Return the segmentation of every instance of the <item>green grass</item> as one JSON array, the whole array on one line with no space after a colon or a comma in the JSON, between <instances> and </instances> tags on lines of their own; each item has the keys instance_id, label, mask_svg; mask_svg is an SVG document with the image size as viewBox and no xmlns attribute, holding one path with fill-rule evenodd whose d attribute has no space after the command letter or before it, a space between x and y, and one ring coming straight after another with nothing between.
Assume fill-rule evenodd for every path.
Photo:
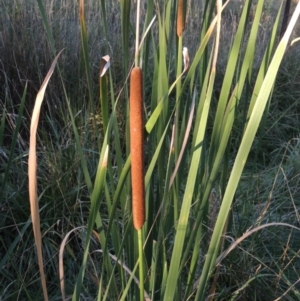
<instances>
[{"instance_id":1,"label":"green grass","mask_svg":"<svg viewBox=\"0 0 300 301\"><path fill-rule=\"evenodd\" d=\"M142 294L150 300L300 300L299 207L299 103L300 98L299 73L299 41L290 46L289 35L295 38L299 29L287 33L283 40L278 39L282 12L267 2L254 6L246 0L239 11L226 7L221 19L215 18L214 5L208 1L201 4L187 1L185 30L180 38L176 36L177 1L141 1L139 35L136 28L137 7L135 1L61 1L51 2L23 0L0 1L0 231L0 300L47 300L81 300L140 300ZM132 224L131 201L129 127L129 73L134 63L142 68L144 81L146 222L138 236ZM40 226L32 224L30 207L27 175L31 117L37 94L54 58L63 49L43 98L37 133L37 186ZM33 226L40 228L47 293L42 289ZM110 55L110 66L103 77L99 78L101 57ZM182 54L183 46L189 49L189 67L184 70ZM142 238L144 256L139 255ZM139 56L134 54L139 45Z\"/></svg>"}]
</instances>

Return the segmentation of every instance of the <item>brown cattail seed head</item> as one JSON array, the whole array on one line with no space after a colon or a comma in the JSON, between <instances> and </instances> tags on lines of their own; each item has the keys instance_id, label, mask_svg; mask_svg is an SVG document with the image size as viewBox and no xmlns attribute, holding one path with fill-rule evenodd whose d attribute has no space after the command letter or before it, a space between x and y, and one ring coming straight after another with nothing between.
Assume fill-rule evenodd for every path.
<instances>
[{"instance_id":1,"label":"brown cattail seed head","mask_svg":"<svg viewBox=\"0 0 300 301\"><path fill-rule=\"evenodd\" d=\"M185 0L178 0L177 17L177 36L180 37L185 28L185 22L184 9L184 5L183 1Z\"/></svg>"},{"instance_id":2,"label":"brown cattail seed head","mask_svg":"<svg viewBox=\"0 0 300 301\"><path fill-rule=\"evenodd\" d=\"M133 221L135 229L138 230L142 227L145 221L145 198L144 175L144 152L143 147L144 139L143 135L144 131L143 116L143 100L142 77L142 71L139 67L135 67L131 72L130 79L130 139L131 161L131 170L132 192L132 199Z\"/></svg>"}]
</instances>

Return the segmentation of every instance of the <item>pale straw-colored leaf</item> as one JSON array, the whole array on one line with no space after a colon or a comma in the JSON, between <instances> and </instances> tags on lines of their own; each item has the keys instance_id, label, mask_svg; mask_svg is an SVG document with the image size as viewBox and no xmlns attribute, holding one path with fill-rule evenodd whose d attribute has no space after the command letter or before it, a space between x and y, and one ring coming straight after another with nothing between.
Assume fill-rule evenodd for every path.
<instances>
[{"instance_id":1,"label":"pale straw-colored leaf","mask_svg":"<svg viewBox=\"0 0 300 301\"><path fill-rule=\"evenodd\" d=\"M299 37L295 39L291 42L291 46L295 43L299 41L300 41L300 37Z\"/></svg>"},{"instance_id":2,"label":"pale straw-colored leaf","mask_svg":"<svg viewBox=\"0 0 300 301\"><path fill-rule=\"evenodd\" d=\"M100 77L103 77L106 72L110 66L110 56L108 55L106 55L101 58L100 67L101 65L100 70Z\"/></svg>"},{"instance_id":3,"label":"pale straw-colored leaf","mask_svg":"<svg viewBox=\"0 0 300 301\"><path fill-rule=\"evenodd\" d=\"M39 208L38 204L37 185L37 173L36 150L36 135L40 112L41 107L47 85L53 72L59 56L62 52L61 50L55 58L45 78L37 95L31 121L30 132L30 140L29 151L28 168L29 188L29 192L31 215L32 223L38 259L38 261L41 279L44 297L44 300L48 301L48 296L47 291L45 275L43 265L42 250L42 246L40 224Z\"/></svg>"},{"instance_id":4,"label":"pale straw-colored leaf","mask_svg":"<svg viewBox=\"0 0 300 301\"><path fill-rule=\"evenodd\" d=\"M138 49L139 52L143 44L144 40L146 37L148 32L151 28L156 18L156 14L152 19L145 31L141 39Z\"/></svg>"},{"instance_id":5,"label":"pale straw-colored leaf","mask_svg":"<svg viewBox=\"0 0 300 301\"><path fill-rule=\"evenodd\" d=\"M80 226L78 227L77 227L68 232L64 238L61 244L59 252L59 269L60 285L61 289L62 299L64 301L66 300L65 291L65 280L64 275L63 258L64 250L70 235L71 234L77 230L83 228L85 228L85 226Z\"/></svg>"},{"instance_id":6,"label":"pale straw-colored leaf","mask_svg":"<svg viewBox=\"0 0 300 301\"><path fill-rule=\"evenodd\" d=\"M182 50L184 62L184 69L183 73L184 72L188 69L189 65L189 60L188 49L187 47L183 47L183 52Z\"/></svg>"},{"instance_id":7,"label":"pale straw-colored leaf","mask_svg":"<svg viewBox=\"0 0 300 301\"><path fill-rule=\"evenodd\" d=\"M173 172L170 180L169 189L170 189L174 181L176 175L178 171L179 166L183 156L184 151L186 148L187 143L190 135L190 130L191 130L194 113L195 105L195 101L196 93L194 90L194 93L189 117L184 138L179 156L178 157L175 168Z\"/></svg>"}]
</instances>

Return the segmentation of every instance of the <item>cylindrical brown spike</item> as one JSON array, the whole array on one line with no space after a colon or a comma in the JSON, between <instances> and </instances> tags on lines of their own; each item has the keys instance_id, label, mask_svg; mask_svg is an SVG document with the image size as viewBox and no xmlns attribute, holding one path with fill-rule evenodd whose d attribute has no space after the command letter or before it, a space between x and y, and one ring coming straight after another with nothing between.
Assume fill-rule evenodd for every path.
<instances>
[{"instance_id":1,"label":"cylindrical brown spike","mask_svg":"<svg viewBox=\"0 0 300 301\"><path fill-rule=\"evenodd\" d=\"M178 0L177 17L177 36L180 37L185 28L185 22L184 9L184 5L183 1L185 0Z\"/></svg>"},{"instance_id":2,"label":"cylindrical brown spike","mask_svg":"<svg viewBox=\"0 0 300 301\"><path fill-rule=\"evenodd\" d=\"M143 135L144 131L143 112L143 104L142 71L139 67L135 67L131 72L130 79L130 139L131 161L131 170L132 192L132 199L133 221L135 229L138 230L142 227L145 221L145 198L144 175L144 139Z\"/></svg>"}]
</instances>

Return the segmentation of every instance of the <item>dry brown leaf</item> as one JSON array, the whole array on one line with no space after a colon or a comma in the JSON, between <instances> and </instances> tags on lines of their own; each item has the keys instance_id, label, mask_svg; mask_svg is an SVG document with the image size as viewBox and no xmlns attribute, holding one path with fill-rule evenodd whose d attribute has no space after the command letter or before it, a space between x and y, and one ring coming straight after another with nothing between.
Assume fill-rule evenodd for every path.
<instances>
[{"instance_id":1,"label":"dry brown leaf","mask_svg":"<svg viewBox=\"0 0 300 301\"><path fill-rule=\"evenodd\" d=\"M28 167L29 189L29 193L31 214L32 224L37 252L40 273L44 297L44 301L48 301L48 297L44 269L43 265L42 248L39 211L37 189L37 178L36 173L37 173L36 150L36 135L40 112L41 106L44 96L47 85L53 72L59 56L62 52L61 50L55 58L45 78L37 95L31 121L30 132L30 139L29 152Z\"/></svg>"}]
</instances>

